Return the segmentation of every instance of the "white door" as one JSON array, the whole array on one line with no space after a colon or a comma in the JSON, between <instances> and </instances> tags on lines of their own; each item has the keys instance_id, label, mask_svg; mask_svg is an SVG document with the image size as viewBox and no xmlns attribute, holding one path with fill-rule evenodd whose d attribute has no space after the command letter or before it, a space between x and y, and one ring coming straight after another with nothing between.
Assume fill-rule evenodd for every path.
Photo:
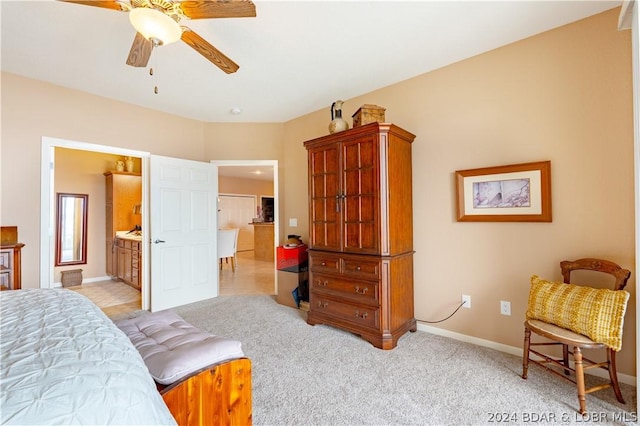
<instances>
[{"instance_id":1,"label":"white door","mask_svg":"<svg viewBox=\"0 0 640 426\"><path fill-rule=\"evenodd\" d=\"M216 232L217 228L216 199L218 190L217 167L207 163L151 155L150 160L150 211L149 220L151 247L150 259L151 267L151 312L211 298L218 296L218 278L216 264Z\"/></svg>"}]
</instances>

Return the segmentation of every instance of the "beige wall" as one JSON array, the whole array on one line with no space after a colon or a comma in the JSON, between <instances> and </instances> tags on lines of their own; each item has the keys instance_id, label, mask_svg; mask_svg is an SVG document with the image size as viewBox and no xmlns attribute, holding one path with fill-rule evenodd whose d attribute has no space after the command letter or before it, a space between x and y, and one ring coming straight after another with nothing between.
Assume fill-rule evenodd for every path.
<instances>
[{"instance_id":1,"label":"beige wall","mask_svg":"<svg viewBox=\"0 0 640 426\"><path fill-rule=\"evenodd\" d=\"M218 181L219 179L218 185L219 193L232 194L255 195L258 205L260 202L260 196L274 196L274 186L273 181L269 181L256 179L252 179L236 178L223 176L219 176Z\"/></svg>"},{"instance_id":2,"label":"beige wall","mask_svg":"<svg viewBox=\"0 0 640 426\"><path fill-rule=\"evenodd\" d=\"M416 318L433 321L447 316L458 305L462 293L472 296L472 309L463 310L437 327L515 347L522 346L522 327L531 273L559 280L558 261L586 256L605 257L633 270L628 288L632 294L625 324L623 349L619 357L619 372L635 376L635 304L633 155L630 33L616 31L618 10L613 10L347 101L343 109L346 118L366 102L387 107L386 119L418 135L413 146L414 193L415 289ZM278 159L280 167L281 234L308 235L306 153L302 141L327 134L329 104L336 99L328 99L325 109L282 124L205 124L2 73L2 201L0 224L19 226L20 239L28 245L24 248L25 286L37 287L39 246L39 155L42 135L149 151L155 154L207 161L214 159ZM454 220L454 170L535 161L552 161L553 223L459 223ZM512 316L499 315L499 300L512 301ZM288 218L298 218L298 228L289 228Z\"/></svg>"},{"instance_id":3,"label":"beige wall","mask_svg":"<svg viewBox=\"0 0 640 426\"><path fill-rule=\"evenodd\" d=\"M628 286L631 296L625 323L623 349L619 356L621 372L635 376L635 308L633 145L631 54L630 31L618 32L616 9L411 79L345 102L342 115L349 117L363 104L376 104L386 108L386 119L417 135L413 148L415 316L419 319L432 321L446 317L459 305L462 293L472 296L472 309L464 309L436 327L515 347L522 347L524 318L531 274L560 280L559 261L584 257L604 257L633 270ZM454 170L529 162L550 159L552 166L553 223L462 223L455 221ZM328 134L328 108L287 123L285 164L299 167L295 175L306 175L302 140ZM307 218L307 205L294 205L292 200L307 196L307 188L298 180L284 192L286 214ZM499 315L499 300L512 302L512 316ZM301 233L308 236L308 220L303 221Z\"/></svg>"},{"instance_id":4,"label":"beige wall","mask_svg":"<svg viewBox=\"0 0 640 426\"><path fill-rule=\"evenodd\" d=\"M208 159L243 160L280 160L282 155L284 125L280 123L243 123L239 124L227 123L206 123L205 128L204 156Z\"/></svg>"},{"instance_id":5,"label":"beige wall","mask_svg":"<svg viewBox=\"0 0 640 426\"><path fill-rule=\"evenodd\" d=\"M282 196L288 183L286 178L287 168L286 153L284 147L284 123L244 123L240 124L218 123L207 123L205 129L205 159L210 160L278 160L278 172L279 210L282 223L283 217L283 208L285 201ZM279 230L280 235L276 240L283 241L285 234L280 226ZM228 192L222 189L219 184L220 192ZM274 192L272 182L271 196Z\"/></svg>"},{"instance_id":6,"label":"beige wall","mask_svg":"<svg viewBox=\"0 0 640 426\"><path fill-rule=\"evenodd\" d=\"M54 268L54 282L60 282L61 271L79 268L83 270L83 279L106 276L105 259L105 178L102 174L115 159L115 155L60 148L55 148L55 155L56 166L54 180L54 195L59 192L80 193L88 195L88 201L87 216L88 220L87 235L87 264L58 267Z\"/></svg>"},{"instance_id":7,"label":"beige wall","mask_svg":"<svg viewBox=\"0 0 640 426\"><path fill-rule=\"evenodd\" d=\"M9 226L18 226L19 238L26 245L22 251L24 287L39 287L40 241L40 156L43 136L151 152L155 154L197 160L202 160L204 156L203 142L205 125L201 122L178 117L33 80L2 72L1 113L1 194L0 223Z\"/></svg>"},{"instance_id":8,"label":"beige wall","mask_svg":"<svg viewBox=\"0 0 640 426\"><path fill-rule=\"evenodd\" d=\"M99 279L107 277L106 270L106 246L105 187L106 189L104 172L115 170L115 161L125 159L120 155L61 148L55 148L55 161L54 194L60 192L88 194L87 264L64 266L54 268L54 282L60 282L61 271L72 269L83 269L83 280ZM134 158L134 172L141 172L141 162L140 158Z\"/></svg>"}]
</instances>

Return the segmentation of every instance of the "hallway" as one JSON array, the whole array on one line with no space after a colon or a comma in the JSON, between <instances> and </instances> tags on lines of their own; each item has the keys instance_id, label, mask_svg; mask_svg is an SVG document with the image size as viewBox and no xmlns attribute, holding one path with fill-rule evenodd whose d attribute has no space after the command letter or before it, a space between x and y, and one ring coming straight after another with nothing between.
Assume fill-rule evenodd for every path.
<instances>
[{"instance_id":1,"label":"hallway","mask_svg":"<svg viewBox=\"0 0 640 426\"><path fill-rule=\"evenodd\" d=\"M219 293L221 296L234 295L275 295L275 265L273 261L256 260L254 257L254 250L248 251L237 252L237 265L235 273L232 271L230 263L223 262L223 266L219 276L220 282Z\"/></svg>"},{"instance_id":2,"label":"hallway","mask_svg":"<svg viewBox=\"0 0 640 426\"><path fill-rule=\"evenodd\" d=\"M231 264L223 261L222 268L219 272L219 296L242 295L275 295L275 267L274 262L255 260L253 251L237 252L237 264L235 273L231 268ZM140 309L141 303L140 292L120 281L110 280L68 287L68 289L77 291L89 298L111 318L119 317Z\"/></svg>"}]
</instances>

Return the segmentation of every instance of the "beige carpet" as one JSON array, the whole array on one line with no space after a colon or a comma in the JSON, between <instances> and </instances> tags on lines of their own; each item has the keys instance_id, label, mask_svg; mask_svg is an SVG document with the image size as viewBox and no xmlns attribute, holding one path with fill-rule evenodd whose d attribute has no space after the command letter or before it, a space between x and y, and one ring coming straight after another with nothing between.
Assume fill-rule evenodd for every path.
<instances>
[{"instance_id":1,"label":"beige carpet","mask_svg":"<svg viewBox=\"0 0 640 426\"><path fill-rule=\"evenodd\" d=\"M355 335L324 325L309 326L306 322L306 315L302 311L277 304L271 296L222 296L217 298L175 308L176 312L192 325L215 334L239 340L246 355L252 360L253 422L254 426L317 426L474 425L517 424L636 425L636 388L625 384L620 385L627 404L619 404L610 388L587 395L587 408L591 416L583 418L577 412L578 401L574 385L544 371L537 366L532 366L527 381L521 378L522 358L420 331L403 335L395 349L383 352ZM597 383L602 380L589 376L588 381Z\"/></svg>"}]
</instances>

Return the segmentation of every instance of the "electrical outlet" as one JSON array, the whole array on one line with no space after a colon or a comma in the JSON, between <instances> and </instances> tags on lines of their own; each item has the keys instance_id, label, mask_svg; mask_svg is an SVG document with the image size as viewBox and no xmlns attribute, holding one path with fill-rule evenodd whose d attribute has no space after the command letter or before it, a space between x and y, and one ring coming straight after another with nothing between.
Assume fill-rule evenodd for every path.
<instances>
[{"instance_id":1,"label":"electrical outlet","mask_svg":"<svg viewBox=\"0 0 640 426\"><path fill-rule=\"evenodd\" d=\"M461 302L463 303L463 307L470 309L471 307L471 296L462 294L462 297Z\"/></svg>"},{"instance_id":2,"label":"electrical outlet","mask_svg":"<svg viewBox=\"0 0 640 426\"><path fill-rule=\"evenodd\" d=\"M503 315L510 316L511 314L511 303L508 301L500 301L500 313Z\"/></svg>"}]
</instances>

